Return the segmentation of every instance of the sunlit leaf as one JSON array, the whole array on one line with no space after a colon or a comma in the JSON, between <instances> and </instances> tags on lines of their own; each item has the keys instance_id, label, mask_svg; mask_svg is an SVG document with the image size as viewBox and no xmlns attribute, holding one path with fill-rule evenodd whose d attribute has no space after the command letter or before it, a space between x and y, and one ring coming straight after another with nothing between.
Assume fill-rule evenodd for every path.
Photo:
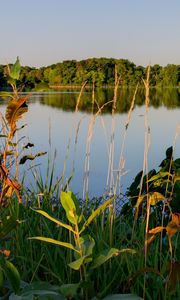
<instances>
[{"instance_id":1,"label":"sunlit leaf","mask_svg":"<svg viewBox=\"0 0 180 300\"><path fill-rule=\"evenodd\" d=\"M69 222L75 225L77 222L76 207L74 202L71 196L71 192L64 192L62 191L60 196L61 202L62 205L65 211L66 211L66 215Z\"/></svg>"},{"instance_id":2,"label":"sunlit leaf","mask_svg":"<svg viewBox=\"0 0 180 300\"><path fill-rule=\"evenodd\" d=\"M148 181L149 182L155 181L155 180L166 177L167 176L172 177L172 174L169 172L160 172L150 178Z\"/></svg>"},{"instance_id":3,"label":"sunlit leaf","mask_svg":"<svg viewBox=\"0 0 180 300\"><path fill-rule=\"evenodd\" d=\"M79 270L83 263L85 258L86 258L86 256L82 256L84 257L81 257L78 259L68 264L68 265L71 269L78 270Z\"/></svg>"},{"instance_id":4,"label":"sunlit leaf","mask_svg":"<svg viewBox=\"0 0 180 300\"><path fill-rule=\"evenodd\" d=\"M6 115L6 119L10 127L10 131L9 136L11 138L13 137L16 130L16 122L21 118L24 113L28 111L28 107L26 103L27 99L31 96L30 95L26 95L26 96L20 99L14 99L10 101L7 107L5 117Z\"/></svg>"},{"instance_id":5,"label":"sunlit leaf","mask_svg":"<svg viewBox=\"0 0 180 300\"><path fill-rule=\"evenodd\" d=\"M18 56L16 61L15 64L14 64L11 66L9 75L12 79L17 80L19 79L21 66L20 63L19 58Z\"/></svg>"},{"instance_id":6,"label":"sunlit leaf","mask_svg":"<svg viewBox=\"0 0 180 300\"><path fill-rule=\"evenodd\" d=\"M74 228L73 230L72 226L69 225L64 223L59 220L56 219L52 217L47 213L44 211L37 209L38 210L31 209L38 213L50 220L58 225L58 226L63 227L74 233L75 233Z\"/></svg>"},{"instance_id":7,"label":"sunlit leaf","mask_svg":"<svg viewBox=\"0 0 180 300\"><path fill-rule=\"evenodd\" d=\"M82 229L80 230L80 234L90 225L92 221L104 211L105 211L106 208L112 203L113 199L114 198L111 198L105 202L98 208L94 211L92 213L85 223L83 225Z\"/></svg>"},{"instance_id":8,"label":"sunlit leaf","mask_svg":"<svg viewBox=\"0 0 180 300\"><path fill-rule=\"evenodd\" d=\"M72 250L79 253L79 252L72 244L64 242L61 242L61 241L46 237L37 236L35 237L30 237L27 239L32 240L37 240L45 242L59 246L61 246Z\"/></svg>"},{"instance_id":9,"label":"sunlit leaf","mask_svg":"<svg viewBox=\"0 0 180 300\"><path fill-rule=\"evenodd\" d=\"M152 192L154 193L150 193L149 197L149 201L150 205L154 206L155 205L159 202L164 200L165 199L164 195L160 194L162 193L156 192Z\"/></svg>"},{"instance_id":10,"label":"sunlit leaf","mask_svg":"<svg viewBox=\"0 0 180 300\"><path fill-rule=\"evenodd\" d=\"M157 227L156 227L148 231L150 232L147 233L152 234L156 234L161 232L165 229L164 228L163 226L159 226Z\"/></svg>"},{"instance_id":11,"label":"sunlit leaf","mask_svg":"<svg viewBox=\"0 0 180 300\"><path fill-rule=\"evenodd\" d=\"M3 98L12 98L13 100L13 96L14 97L12 93L1 91L0 93L0 97Z\"/></svg>"},{"instance_id":12,"label":"sunlit leaf","mask_svg":"<svg viewBox=\"0 0 180 300\"><path fill-rule=\"evenodd\" d=\"M171 237L177 233L180 229L180 214L172 214L172 218L171 220L166 227L166 230L169 237Z\"/></svg>"}]
</instances>

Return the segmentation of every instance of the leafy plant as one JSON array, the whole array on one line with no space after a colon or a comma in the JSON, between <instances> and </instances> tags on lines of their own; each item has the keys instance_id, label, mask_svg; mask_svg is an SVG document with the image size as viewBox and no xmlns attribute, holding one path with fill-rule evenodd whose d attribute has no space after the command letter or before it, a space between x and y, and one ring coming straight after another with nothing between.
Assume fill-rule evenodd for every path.
<instances>
[{"instance_id":1,"label":"leafy plant","mask_svg":"<svg viewBox=\"0 0 180 300\"><path fill-rule=\"evenodd\" d=\"M79 272L80 281L77 287L82 289L83 285L92 282L92 275L95 269L105 263L113 257L117 257L123 253L126 252L133 254L136 252L131 249L120 249L108 247L101 253L97 253L95 242L93 238L90 233L90 226L95 219L110 206L113 200L112 198L106 201L86 218L82 211L80 207L77 199L72 192L61 192L61 203L66 213L66 217L69 222L69 224L56 219L44 211L40 210L36 210L37 213L52 221L58 226L68 230L69 235L73 237L72 241L68 242L61 241L46 237L39 236L35 237L31 237L30 239L37 240L53 244L57 246L61 246L66 248L73 253L72 257L72 261L68 262L68 266L72 269ZM84 288L81 292L87 300L88 294Z\"/></svg>"}]
</instances>

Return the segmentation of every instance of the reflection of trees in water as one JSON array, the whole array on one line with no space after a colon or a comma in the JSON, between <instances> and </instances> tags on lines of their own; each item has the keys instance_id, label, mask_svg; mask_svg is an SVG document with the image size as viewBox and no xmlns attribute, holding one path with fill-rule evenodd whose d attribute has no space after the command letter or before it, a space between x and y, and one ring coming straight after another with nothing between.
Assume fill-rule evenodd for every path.
<instances>
[{"instance_id":1,"label":"reflection of trees in water","mask_svg":"<svg viewBox=\"0 0 180 300\"><path fill-rule=\"evenodd\" d=\"M157 108L162 105L170 109L171 108L180 107L180 91L177 89L163 88L165 89L156 88L158 89L150 89L150 106ZM75 110L75 108L78 96L78 92L69 93L63 92L60 94L53 94L43 95L41 98L41 104L49 105L53 107L60 108L67 111L71 111ZM119 89L117 97L117 105L116 112L127 112L130 107L134 92L134 89ZM95 107L101 107L105 103L109 101L113 100L113 89L97 89L95 93ZM92 109L92 96L91 91L87 91L83 93L78 110L90 112ZM138 92L136 98L135 104L138 106L144 105L145 99L145 92L142 87ZM112 108L112 102L103 108L103 113L111 112Z\"/></svg>"}]
</instances>

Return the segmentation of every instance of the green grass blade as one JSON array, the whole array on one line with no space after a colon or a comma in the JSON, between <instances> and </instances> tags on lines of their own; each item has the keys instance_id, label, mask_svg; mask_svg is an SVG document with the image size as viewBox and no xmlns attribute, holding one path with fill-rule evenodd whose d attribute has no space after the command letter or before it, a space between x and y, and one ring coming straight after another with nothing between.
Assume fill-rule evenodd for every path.
<instances>
[{"instance_id":1,"label":"green grass blade","mask_svg":"<svg viewBox=\"0 0 180 300\"><path fill-rule=\"evenodd\" d=\"M45 211L32 209L34 211L40 214L53 222L60 226L65 228L74 233L77 233L73 230L72 226L71 226L60 221L52 217L47 213Z\"/></svg>"},{"instance_id":2,"label":"green grass blade","mask_svg":"<svg viewBox=\"0 0 180 300\"><path fill-rule=\"evenodd\" d=\"M78 254L79 252L73 245L69 243L63 242L50 238L38 236L36 237L31 237L27 239L32 240L37 240L45 242L59 246L61 246L72 250L77 252Z\"/></svg>"}]
</instances>

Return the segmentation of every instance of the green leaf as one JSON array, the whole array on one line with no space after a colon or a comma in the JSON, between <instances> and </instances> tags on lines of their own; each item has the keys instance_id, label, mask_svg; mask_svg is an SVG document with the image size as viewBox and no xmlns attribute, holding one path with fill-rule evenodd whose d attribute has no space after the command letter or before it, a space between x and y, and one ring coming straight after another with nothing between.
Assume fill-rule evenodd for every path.
<instances>
[{"instance_id":1,"label":"green leaf","mask_svg":"<svg viewBox=\"0 0 180 300\"><path fill-rule=\"evenodd\" d=\"M22 296L16 295L13 293L9 296L9 300L34 300L34 295L33 294L26 296Z\"/></svg>"},{"instance_id":2,"label":"green leaf","mask_svg":"<svg viewBox=\"0 0 180 300\"><path fill-rule=\"evenodd\" d=\"M180 168L180 158L179 158L174 161L174 165L176 169Z\"/></svg>"},{"instance_id":3,"label":"green leaf","mask_svg":"<svg viewBox=\"0 0 180 300\"><path fill-rule=\"evenodd\" d=\"M60 286L60 291L63 295L69 299L75 298L74 297L77 293L77 291L80 286L79 282L78 284L65 284Z\"/></svg>"},{"instance_id":4,"label":"green leaf","mask_svg":"<svg viewBox=\"0 0 180 300\"><path fill-rule=\"evenodd\" d=\"M64 223L59 220L56 219L52 217L47 213L45 211L32 209L34 211L40 214L50 220L58 225L58 226L63 227L74 233L75 233L75 232L72 227L72 226L69 225Z\"/></svg>"},{"instance_id":5,"label":"green leaf","mask_svg":"<svg viewBox=\"0 0 180 300\"><path fill-rule=\"evenodd\" d=\"M164 177L168 176L172 177L172 174L168 172L160 172L150 178L148 181L149 182L155 181L156 180L160 178L164 178Z\"/></svg>"},{"instance_id":6,"label":"green leaf","mask_svg":"<svg viewBox=\"0 0 180 300\"><path fill-rule=\"evenodd\" d=\"M79 270L84 261L84 259L87 257L85 256L84 256L80 258L68 264L68 265L71 269L78 270Z\"/></svg>"},{"instance_id":7,"label":"green leaf","mask_svg":"<svg viewBox=\"0 0 180 300\"><path fill-rule=\"evenodd\" d=\"M121 249L121 250L114 248L110 248L112 249L108 249L104 251L103 252L102 254L95 258L91 266L91 269L94 269L98 267L103 264L111 258L117 256L118 256L123 253L127 253L134 254L137 252L135 250L127 248L128 249Z\"/></svg>"},{"instance_id":8,"label":"green leaf","mask_svg":"<svg viewBox=\"0 0 180 300\"><path fill-rule=\"evenodd\" d=\"M10 73L9 75L12 79L17 80L19 79L21 66L20 64L19 57L17 57L17 59L14 65L12 65L10 69Z\"/></svg>"},{"instance_id":9,"label":"green leaf","mask_svg":"<svg viewBox=\"0 0 180 300\"><path fill-rule=\"evenodd\" d=\"M77 220L76 207L74 201L73 201L71 192L61 192L61 197L60 195L61 203L63 207L66 212L66 216L70 223L75 224L73 225L77 224Z\"/></svg>"},{"instance_id":10,"label":"green leaf","mask_svg":"<svg viewBox=\"0 0 180 300\"><path fill-rule=\"evenodd\" d=\"M98 267L103 264L112 257L114 256L118 256L120 252L119 250L115 248L112 248L109 250L110 249L103 251L103 253L99 255L99 256L95 258L91 266L91 269L94 269Z\"/></svg>"},{"instance_id":11,"label":"green leaf","mask_svg":"<svg viewBox=\"0 0 180 300\"><path fill-rule=\"evenodd\" d=\"M19 273L17 269L10 261L6 260L4 264L3 265L3 269L5 274L11 285L13 289L13 291L17 293L19 291L20 283L20 277Z\"/></svg>"},{"instance_id":12,"label":"green leaf","mask_svg":"<svg viewBox=\"0 0 180 300\"><path fill-rule=\"evenodd\" d=\"M132 294L116 294L112 295L109 295L102 299L105 300L143 300L143 298L137 296Z\"/></svg>"},{"instance_id":13,"label":"green leaf","mask_svg":"<svg viewBox=\"0 0 180 300\"><path fill-rule=\"evenodd\" d=\"M85 256L89 256L92 255L95 244L95 242L93 238L89 235L86 235L80 238L81 247L83 252L83 253Z\"/></svg>"},{"instance_id":14,"label":"green leaf","mask_svg":"<svg viewBox=\"0 0 180 300\"><path fill-rule=\"evenodd\" d=\"M64 242L59 241L51 238L38 236L36 237L31 237L27 239L32 240L37 240L53 244L58 246L62 246L66 248L70 249L78 253L80 252L72 245L72 244Z\"/></svg>"},{"instance_id":15,"label":"green leaf","mask_svg":"<svg viewBox=\"0 0 180 300\"><path fill-rule=\"evenodd\" d=\"M105 202L98 208L94 211L92 213L85 223L83 225L82 229L80 230L80 234L90 225L92 221L104 211L105 211L106 208L112 203L113 199L114 198L111 198Z\"/></svg>"},{"instance_id":16,"label":"green leaf","mask_svg":"<svg viewBox=\"0 0 180 300\"><path fill-rule=\"evenodd\" d=\"M32 283L27 286L23 288L21 292L19 292L18 297L20 298L13 298L12 296L11 300L15 299L20 300L27 300L36 299L35 296L38 296L38 299L52 299L52 300L56 299L61 300L65 300L64 296L60 294L60 290L59 286L52 285L47 282L34 282L36 283Z\"/></svg>"}]
</instances>

